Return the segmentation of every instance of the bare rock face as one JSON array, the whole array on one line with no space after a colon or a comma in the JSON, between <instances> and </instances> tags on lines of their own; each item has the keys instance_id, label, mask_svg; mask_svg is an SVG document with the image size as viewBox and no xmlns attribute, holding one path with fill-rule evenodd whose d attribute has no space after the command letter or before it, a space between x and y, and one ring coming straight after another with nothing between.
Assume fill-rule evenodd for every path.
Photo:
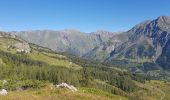
<instances>
[{"instance_id":1,"label":"bare rock face","mask_svg":"<svg viewBox=\"0 0 170 100\"><path fill-rule=\"evenodd\" d=\"M76 88L73 86L66 83L62 83L55 86L58 88L66 88L74 92L79 90L76 89L78 88Z\"/></svg>"},{"instance_id":2,"label":"bare rock face","mask_svg":"<svg viewBox=\"0 0 170 100\"><path fill-rule=\"evenodd\" d=\"M126 41L127 41L128 36L127 38L126 34L122 33L117 34L113 35L112 39L111 37L110 40L107 41L102 43L96 47L92 49L92 50L87 53L83 55L83 58L87 59L91 59L96 60L103 61L110 57L111 53L120 45Z\"/></svg>"}]
</instances>

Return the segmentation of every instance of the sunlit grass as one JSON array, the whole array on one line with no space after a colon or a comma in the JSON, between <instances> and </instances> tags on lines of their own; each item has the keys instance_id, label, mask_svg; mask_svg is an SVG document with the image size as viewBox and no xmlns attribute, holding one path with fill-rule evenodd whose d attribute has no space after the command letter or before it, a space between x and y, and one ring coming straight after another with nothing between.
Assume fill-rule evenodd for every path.
<instances>
[{"instance_id":1,"label":"sunlit grass","mask_svg":"<svg viewBox=\"0 0 170 100\"><path fill-rule=\"evenodd\" d=\"M136 96L138 98L140 99L138 100L160 100L161 98L164 94L161 92L159 91L163 91L165 94L165 98L162 100L170 100L170 94L169 96L170 92L170 83L168 82L159 81L155 80L150 80L152 81L148 81L144 84L138 82L134 82L140 87L142 88L137 91L133 93L131 93L131 95Z\"/></svg>"},{"instance_id":2,"label":"sunlit grass","mask_svg":"<svg viewBox=\"0 0 170 100\"><path fill-rule=\"evenodd\" d=\"M41 61L46 63L50 65L62 66L65 67L78 69L81 68L80 66L73 63L66 59L67 60L60 60L56 58L51 57L44 54L35 50L32 50L32 53L28 54L28 58L29 57L32 59Z\"/></svg>"},{"instance_id":3,"label":"sunlit grass","mask_svg":"<svg viewBox=\"0 0 170 100\"><path fill-rule=\"evenodd\" d=\"M33 89L22 91L16 91L10 92L5 96L0 96L0 100L128 100L124 97L123 97L115 95L105 92L102 91L97 89L83 88L78 88L80 89L76 92L73 92L69 90L65 89L57 89L53 86L52 85L45 88L39 89Z\"/></svg>"}]
</instances>

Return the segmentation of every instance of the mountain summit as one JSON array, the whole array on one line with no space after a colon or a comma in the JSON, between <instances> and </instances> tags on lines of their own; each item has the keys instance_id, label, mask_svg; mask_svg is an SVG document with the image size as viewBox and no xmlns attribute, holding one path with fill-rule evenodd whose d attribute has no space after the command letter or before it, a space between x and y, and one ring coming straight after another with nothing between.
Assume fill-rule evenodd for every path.
<instances>
[{"instance_id":1,"label":"mountain summit","mask_svg":"<svg viewBox=\"0 0 170 100\"><path fill-rule=\"evenodd\" d=\"M170 17L168 16L161 16L156 19L151 21L149 20L143 22L139 24L138 24L128 31L120 34L114 35L111 39L106 42L103 43L95 48L85 55L83 56L86 58L90 58L98 60L104 60L102 61L108 60L106 61L111 61L115 59L121 59L119 60L125 59L123 60L128 60L132 61L137 60L137 62L145 61L154 62L158 63L159 65L169 69L170 67L170 56L169 58L170 52Z\"/></svg>"}]
</instances>

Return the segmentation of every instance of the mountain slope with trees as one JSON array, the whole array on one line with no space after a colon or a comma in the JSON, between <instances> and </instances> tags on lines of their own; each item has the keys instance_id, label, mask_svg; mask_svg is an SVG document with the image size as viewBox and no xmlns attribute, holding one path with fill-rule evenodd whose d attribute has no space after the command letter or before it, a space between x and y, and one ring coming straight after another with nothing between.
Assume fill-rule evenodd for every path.
<instances>
[{"instance_id":1,"label":"mountain slope with trees","mask_svg":"<svg viewBox=\"0 0 170 100\"><path fill-rule=\"evenodd\" d=\"M133 72L143 72L147 73L149 71L159 71L160 76L164 76L166 77L166 75L163 75L161 69L162 70L168 71L170 69L169 62L169 54L170 26L170 17L166 16L161 16L154 20L148 20L138 24L128 31L114 36L109 40L108 41L101 44L93 49L88 53L83 56L85 58L89 59L89 58L103 62L108 63L115 65L115 64L129 67L135 67L129 69L134 71ZM163 73L167 73L168 72L163 72ZM159 76L155 76L155 77L159 77Z\"/></svg>"},{"instance_id":2,"label":"mountain slope with trees","mask_svg":"<svg viewBox=\"0 0 170 100\"><path fill-rule=\"evenodd\" d=\"M29 94L33 93L28 91L44 91L40 89L42 89L49 86L49 84L55 85L64 82L71 84L79 88L79 93L74 94L67 92L74 97L75 95L83 95L82 96L89 94L95 94L97 98L97 96L104 96L103 98L113 99L120 98L123 100L127 98L132 98L135 100L136 96L135 92L142 90L146 92L145 89L141 88L136 82L144 84L147 79L143 75L137 74L133 74L127 71L118 69L111 68L96 62L96 64L82 59L75 56L69 57L65 54L60 54L53 51L47 48L42 47L32 44L27 43L27 48L28 46L32 49L29 53L24 51L25 52L17 52L17 47L12 46L16 44L25 42L22 39L18 40L18 37L5 33L1 32L0 43L0 69L1 67L0 76L0 81L6 80L7 83L5 85L0 82L0 89L4 88L11 92L9 95L14 93L19 90ZM65 90L57 90L53 87L54 91L59 91L53 95L65 95L61 92ZM85 89L86 93L82 94L81 89ZM25 43L22 49L25 48ZM33 96L38 96L38 93ZM96 88L100 90L92 89ZM51 89L47 91L52 91ZM151 95L149 97L153 98ZM151 90L146 89L149 91ZM8 99L8 94L7 97Z\"/></svg>"}]
</instances>

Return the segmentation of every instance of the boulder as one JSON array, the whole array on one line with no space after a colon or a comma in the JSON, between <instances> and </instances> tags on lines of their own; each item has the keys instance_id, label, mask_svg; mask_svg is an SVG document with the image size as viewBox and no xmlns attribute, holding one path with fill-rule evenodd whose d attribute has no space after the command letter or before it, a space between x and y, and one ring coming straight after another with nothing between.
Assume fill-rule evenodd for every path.
<instances>
[{"instance_id":1,"label":"boulder","mask_svg":"<svg viewBox=\"0 0 170 100\"><path fill-rule=\"evenodd\" d=\"M17 43L13 46L16 48L17 48L17 53L22 53L29 54L31 51L31 49L28 43Z\"/></svg>"},{"instance_id":2,"label":"boulder","mask_svg":"<svg viewBox=\"0 0 170 100\"><path fill-rule=\"evenodd\" d=\"M78 88L76 88L72 85L70 85L66 83L62 83L55 86L58 88L66 88L74 92L79 90L76 89Z\"/></svg>"},{"instance_id":3,"label":"boulder","mask_svg":"<svg viewBox=\"0 0 170 100\"><path fill-rule=\"evenodd\" d=\"M0 91L0 95L7 95L8 94L7 90L3 89Z\"/></svg>"}]
</instances>

